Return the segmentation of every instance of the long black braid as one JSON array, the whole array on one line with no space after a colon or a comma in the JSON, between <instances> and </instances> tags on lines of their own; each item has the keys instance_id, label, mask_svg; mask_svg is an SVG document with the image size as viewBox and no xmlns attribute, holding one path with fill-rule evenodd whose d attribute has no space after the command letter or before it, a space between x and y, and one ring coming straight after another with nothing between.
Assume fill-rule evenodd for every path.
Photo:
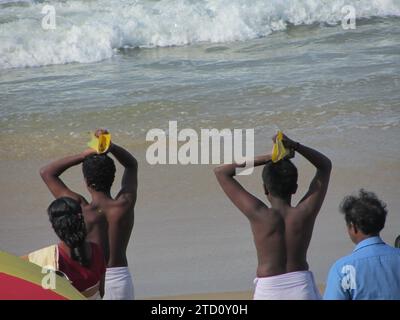
<instances>
[{"instance_id":1,"label":"long black braid","mask_svg":"<svg viewBox=\"0 0 400 320\"><path fill-rule=\"evenodd\" d=\"M82 214L82 210L80 204L75 200L68 197L62 197L52 202L48 208L49 219L56 234L71 250L71 258L83 266L88 267L91 262L85 249L85 241L87 233L83 215Z\"/></svg>"}]
</instances>

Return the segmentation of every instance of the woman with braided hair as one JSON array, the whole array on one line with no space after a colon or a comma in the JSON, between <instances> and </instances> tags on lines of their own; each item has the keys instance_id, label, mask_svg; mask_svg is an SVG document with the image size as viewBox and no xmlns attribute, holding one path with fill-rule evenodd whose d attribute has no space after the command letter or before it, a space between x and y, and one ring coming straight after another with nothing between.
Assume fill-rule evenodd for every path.
<instances>
[{"instance_id":1,"label":"woman with braided hair","mask_svg":"<svg viewBox=\"0 0 400 320\"><path fill-rule=\"evenodd\" d=\"M47 210L50 221L55 232L61 241L57 244L31 253L28 256L29 261L44 267L50 268L63 273L76 289L89 299L100 299L104 294L104 282L106 266L103 252L99 245L86 241L86 237L87 233L85 223L80 204L72 198L66 197L62 197L53 201L50 205Z\"/></svg>"}]
</instances>

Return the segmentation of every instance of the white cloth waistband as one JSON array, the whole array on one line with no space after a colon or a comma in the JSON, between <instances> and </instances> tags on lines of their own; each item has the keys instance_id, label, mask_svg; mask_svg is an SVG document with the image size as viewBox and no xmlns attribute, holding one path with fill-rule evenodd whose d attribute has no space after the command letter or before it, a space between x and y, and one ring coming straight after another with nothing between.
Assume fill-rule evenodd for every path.
<instances>
[{"instance_id":1,"label":"white cloth waistband","mask_svg":"<svg viewBox=\"0 0 400 320\"><path fill-rule=\"evenodd\" d=\"M105 282L105 291L104 300L134 300L134 290L132 277L128 267L113 267L106 269Z\"/></svg>"},{"instance_id":2,"label":"white cloth waistband","mask_svg":"<svg viewBox=\"0 0 400 320\"><path fill-rule=\"evenodd\" d=\"M127 275L131 276L130 273L129 267L112 267L110 268L106 268L106 277L109 276L109 277L120 276L127 276Z\"/></svg>"},{"instance_id":3,"label":"white cloth waistband","mask_svg":"<svg viewBox=\"0 0 400 320\"><path fill-rule=\"evenodd\" d=\"M312 272L308 271L297 271L274 276L261 278L257 278L253 281L256 286L254 296L255 300L263 299L270 300L317 300L322 299L314 280Z\"/></svg>"}]
</instances>

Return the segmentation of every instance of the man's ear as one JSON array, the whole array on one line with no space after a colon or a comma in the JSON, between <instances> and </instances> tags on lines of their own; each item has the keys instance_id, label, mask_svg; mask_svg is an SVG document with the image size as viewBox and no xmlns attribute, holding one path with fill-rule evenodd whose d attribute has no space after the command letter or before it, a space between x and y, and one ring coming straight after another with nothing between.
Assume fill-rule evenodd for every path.
<instances>
[{"instance_id":1,"label":"man's ear","mask_svg":"<svg viewBox=\"0 0 400 320\"><path fill-rule=\"evenodd\" d=\"M269 192L265 184L263 184L264 191L265 195L269 195Z\"/></svg>"},{"instance_id":2,"label":"man's ear","mask_svg":"<svg viewBox=\"0 0 400 320\"><path fill-rule=\"evenodd\" d=\"M355 226L351 221L348 225L349 230L354 234L357 234L358 232L358 230L356 226Z\"/></svg>"}]
</instances>

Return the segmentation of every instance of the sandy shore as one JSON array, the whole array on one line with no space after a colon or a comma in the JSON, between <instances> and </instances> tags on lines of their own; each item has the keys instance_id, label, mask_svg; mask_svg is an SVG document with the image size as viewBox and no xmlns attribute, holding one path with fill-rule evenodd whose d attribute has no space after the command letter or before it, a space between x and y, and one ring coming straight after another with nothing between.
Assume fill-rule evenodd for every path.
<instances>
[{"instance_id":1,"label":"sandy shore","mask_svg":"<svg viewBox=\"0 0 400 320\"><path fill-rule=\"evenodd\" d=\"M136 295L138 299L157 297L201 299L240 299L251 298L256 264L256 256L248 222L225 197L216 182L211 166L151 166L146 164L144 152L139 150L136 154L140 162L139 191L134 231L128 250L129 265L134 277ZM400 229L400 220L397 212L400 205L398 186L400 167L398 161L377 161L374 166L348 164L344 166L334 161L332 180L325 203L317 220L308 255L310 268L315 274L317 283L324 283L330 266L338 258L352 251L353 246L346 233L343 217L338 213L338 205L344 195L352 192L362 186L375 191L388 203L389 215L383 237L387 242L392 244ZM39 178L38 168L49 159L36 160L0 161L1 178L5 183L0 184L0 194L2 206L2 214L0 218L0 249L20 255L55 242L55 237L50 227L45 211L52 198ZM305 191L312 176L312 167L299 157L295 157L300 173L298 200ZM87 196L79 167L66 173L63 177L68 185ZM240 178L241 182L254 193L263 198L259 168L253 176ZM118 178L115 187L119 184Z\"/></svg>"}]
</instances>

